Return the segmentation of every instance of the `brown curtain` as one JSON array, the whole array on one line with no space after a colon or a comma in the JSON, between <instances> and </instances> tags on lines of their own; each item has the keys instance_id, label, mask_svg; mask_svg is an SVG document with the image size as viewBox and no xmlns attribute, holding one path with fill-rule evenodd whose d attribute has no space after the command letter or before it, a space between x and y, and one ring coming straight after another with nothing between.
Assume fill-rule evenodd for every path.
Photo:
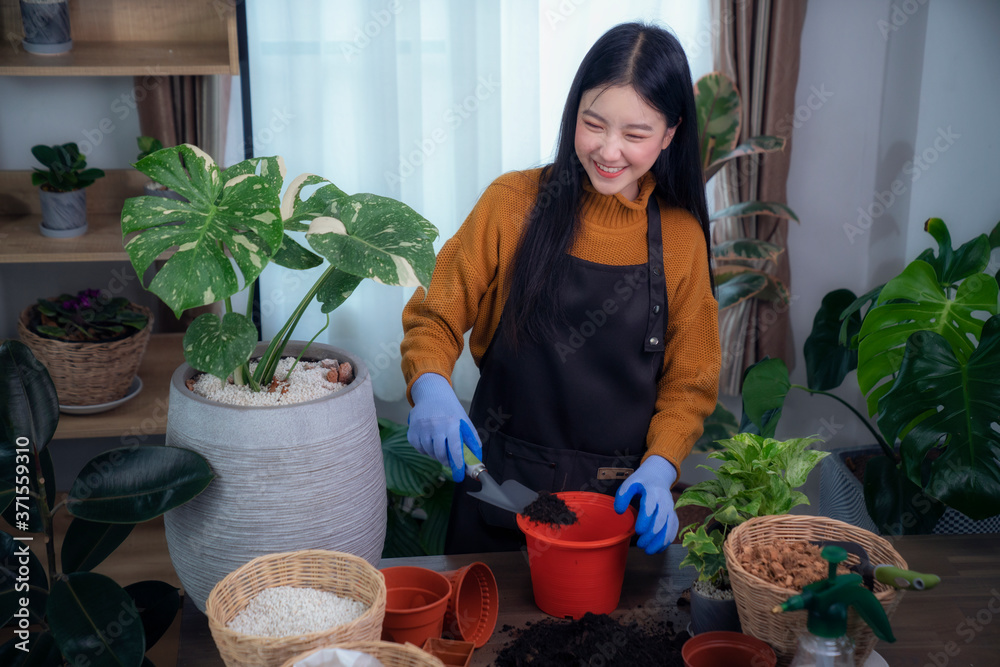
<instances>
[{"instance_id":1,"label":"brown curtain","mask_svg":"<svg viewBox=\"0 0 1000 667\"><path fill-rule=\"evenodd\" d=\"M229 166L222 163L225 154L226 134L229 113L231 78L228 74L211 76L135 76L134 81L134 92L138 110L141 134L159 139L165 147L186 143L196 145L207 153L222 167ZM207 312L222 313L218 304L188 310L178 319L163 302L158 302L155 316L158 332L184 332L189 323L200 314ZM157 272L162 263L158 261L156 265Z\"/></svg>"},{"instance_id":2,"label":"brown curtain","mask_svg":"<svg viewBox=\"0 0 1000 667\"><path fill-rule=\"evenodd\" d=\"M714 58L714 68L735 80L743 102L741 140L758 135L784 136L787 141L783 152L745 158L724 168L716 182L716 207L720 208L739 201L756 200L786 203L786 185L789 168L801 35L806 9L806 0L712 0L713 23L720 27ZM789 304L755 299L720 313L720 330L724 353L720 390L727 395L739 395L743 370L766 356L784 359L791 370L795 360L794 343L790 330ZM762 239L786 248L775 265L765 267L791 291L787 244L787 221L769 216L719 221L713 232L713 243L736 237Z\"/></svg>"}]
</instances>

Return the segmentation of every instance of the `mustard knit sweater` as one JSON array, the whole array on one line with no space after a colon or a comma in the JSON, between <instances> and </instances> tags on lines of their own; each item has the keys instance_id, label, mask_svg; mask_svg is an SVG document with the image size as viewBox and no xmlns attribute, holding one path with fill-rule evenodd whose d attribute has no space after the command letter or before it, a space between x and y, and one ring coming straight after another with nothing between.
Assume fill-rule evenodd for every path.
<instances>
[{"instance_id":1,"label":"mustard knit sweater","mask_svg":"<svg viewBox=\"0 0 1000 667\"><path fill-rule=\"evenodd\" d=\"M440 250L428 292L419 287L403 311L402 369L407 383L407 396L414 380L427 371L449 378L463 348L465 332L471 329L470 350L477 366L496 332L508 293L509 281L520 236L538 192L541 169L506 173L489 186L457 233ZM665 457L678 469L703 431L703 422L716 406L721 359L716 302L710 288L704 235L698 221L686 210L665 207L660 201L668 311L668 325L663 373L659 381L654 413L647 433L647 453ZM648 172L640 181L640 196L632 202L620 194L608 196L597 193L586 180L581 228L571 249L571 255L595 263L619 266L644 264L648 261L646 204L656 184Z\"/></svg>"}]
</instances>

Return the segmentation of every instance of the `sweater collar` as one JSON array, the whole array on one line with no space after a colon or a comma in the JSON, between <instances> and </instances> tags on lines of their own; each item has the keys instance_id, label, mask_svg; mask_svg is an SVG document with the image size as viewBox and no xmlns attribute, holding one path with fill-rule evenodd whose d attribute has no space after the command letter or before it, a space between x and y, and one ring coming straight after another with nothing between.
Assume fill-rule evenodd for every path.
<instances>
[{"instance_id":1,"label":"sweater collar","mask_svg":"<svg viewBox=\"0 0 1000 667\"><path fill-rule=\"evenodd\" d=\"M645 222L647 203L655 188L655 179L651 173L647 172L638 180L639 194L635 200L631 200L620 193L613 195L605 195L596 191L589 178L584 178L583 187L585 192L581 213L591 222L607 227L623 227Z\"/></svg>"}]
</instances>

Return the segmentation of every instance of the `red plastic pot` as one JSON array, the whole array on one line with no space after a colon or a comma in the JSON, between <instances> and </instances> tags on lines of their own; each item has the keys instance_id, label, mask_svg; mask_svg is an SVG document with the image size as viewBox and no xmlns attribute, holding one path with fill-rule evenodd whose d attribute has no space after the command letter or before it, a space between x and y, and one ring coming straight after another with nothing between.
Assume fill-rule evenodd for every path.
<instances>
[{"instance_id":1,"label":"red plastic pot","mask_svg":"<svg viewBox=\"0 0 1000 667\"><path fill-rule=\"evenodd\" d=\"M407 566L398 566L381 570L386 582L386 606L381 639L401 643L409 642L421 647L426 639L441 636L446 608L452 591L450 582L444 575L426 568Z\"/></svg>"},{"instance_id":2,"label":"red plastic pot","mask_svg":"<svg viewBox=\"0 0 1000 667\"><path fill-rule=\"evenodd\" d=\"M534 522L521 515L517 515L517 524L525 534L535 604L544 612L555 617L579 619L586 613L606 614L615 610L619 602L630 538L634 533L636 511L631 507L621 516L614 509L612 496L589 492L562 492L554 494L577 514L577 522L571 525L555 527Z\"/></svg>"},{"instance_id":3,"label":"red plastic pot","mask_svg":"<svg viewBox=\"0 0 1000 667\"><path fill-rule=\"evenodd\" d=\"M486 644L493 633L497 620L499 608L499 595L497 583L492 571L485 563L476 562L462 568L442 573L449 579L452 586L452 593L449 599L444 620L444 631L457 639L473 643L477 649Z\"/></svg>"},{"instance_id":4,"label":"red plastic pot","mask_svg":"<svg viewBox=\"0 0 1000 667\"><path fill-rule=\"evenodd\" d=\"M685 667L775 667L777 660L774 650L766 643L761 640L742 633L726 631L712 631L699 634L683 644L682 655Z\"/></svg>"}]
</instances>

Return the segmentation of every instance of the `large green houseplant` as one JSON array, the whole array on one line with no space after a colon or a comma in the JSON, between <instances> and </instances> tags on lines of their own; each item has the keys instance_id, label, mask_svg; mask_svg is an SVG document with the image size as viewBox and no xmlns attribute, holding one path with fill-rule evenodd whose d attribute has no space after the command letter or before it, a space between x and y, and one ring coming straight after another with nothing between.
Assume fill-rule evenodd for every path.
<instances>
[{"instance_id":1,"label":"large green houseplant","mask_svg":"<svg viewBox=\"0 0 1000 667\"><path fill-rule=\"evenodd\" d=\"M868 512L878 529L887 533L929 533L949 506L977 521L1000 514L1000 437L994 427L1000 409L1000 324L997 275L990 273L990 251L1000 246L1000 224L955 249L945 222L933 217L924 224L939 248L925 250L897 276L858 298L848 290L835 290L824 297L805 347L808 386L791 385L785 365L779 360L765 360L747 371L743 389L746 416L764 433L774 433L787 393L793 389L827 395L845 404L869 430L883 453L866 464L864 476L864 496ZM876 427L853 407L832 393L854 369Z\"/></svg>"},{"instance_id":2,"label":"large green houseplant","mask_svg":"<svg viewBox=\"0 0 1000 667\"><path fill-rule=\"evenodd\" d=\"M192 321L182 339L186 361L171 378L166 442L202 452L217 476L207 493L165 516L166 535L173 565L193 602L202 609L215 582L256 556L279 551L316 548L349 552L376 564L384 550L389 513L385 469L370 375L363 360L347 350L311 341L291 340L305 309L316 300L327 314L344 302L365 277L387 285L427 286L433 269L436 228L404 203L370 194L348 195L324 178L306 173L286 184L284 164L280 157L253 158L222 170L207 154L192 145L181 145L156 151L135 163L135 168L184 197L184 202L144 196L127 200L121 216L125 247L138 275L145 275L157 257L172 251L147 286L179 316L187 309L222 302L224 314L204 313ZM271 341L260 343L250 315L256 278L271 262L293 270L314 269L315 280ZM289 376L274 377L281 357L350 365L354 378L334 392L300 403L251 407L261 393ZM247 405L230 405L195 394L187 385L201 372L242 387ZM246 313L235 310L232 297L241 290L247 291ZM254 526L254 541L245 540L246 526ZM275 523L277 514L289 519Z\"/></svg>"},{"instance_id":3,"label":"large green houseplant","mask_svg":"<svg viewBox=\"0 0 1000 667\"><path fill-rule=\"evenodd\" d=\"M15 637L0 648L0 664L54 666L63 664L126 667L140 667L146 651L167 631L180 607L179 590L161 581L140 581L123 587L107 576L92 571L124 541L137 523L147 521L196 497L214 477L205 459L186 449L157 446L139 446L114 449L97 456L84 466L64 499L57 499L53 463L48 445L60 420L57 391L46 369L22 342L9 340L0 344L0 507L6 520L17 532L0 531L0 626L14 622ZM61 508L73 516L57 557L53 521ZM30 548L34 544L44 544L46 566Z\"/></svg>"},{"instance_id":4,"label":"large green houseplant","mask_svg":"<svg viewBox=\"0 0 1000 667\"><path fill-rule=\"evenodd\" d=\"M810 503L808 497L797 489L804 485L810 472L828 453L809 448L819 438L795 438L782 441L752 433L738 433L731 438L719 441L717 450L708 454L709 458L722 461L718 467L704 465L698 466L712 472L709 479L685 488L675 504L677 509L687 506L705 507L709 512L702 522L683 527L680 533L687 554L679 566L696 568L698 574L696 584L692 591L692 614L695 633L712 629L736 629L732 627L708 627L709 621L701 610L711 596L720 597L718 591L728 591L730 584L722 545L731 530L751 518L787 513L797 506ZM722 617L736 619L734 603ZM724 593L720 596L731 599L733 595Z\"/></svg>"}]
</instances>

